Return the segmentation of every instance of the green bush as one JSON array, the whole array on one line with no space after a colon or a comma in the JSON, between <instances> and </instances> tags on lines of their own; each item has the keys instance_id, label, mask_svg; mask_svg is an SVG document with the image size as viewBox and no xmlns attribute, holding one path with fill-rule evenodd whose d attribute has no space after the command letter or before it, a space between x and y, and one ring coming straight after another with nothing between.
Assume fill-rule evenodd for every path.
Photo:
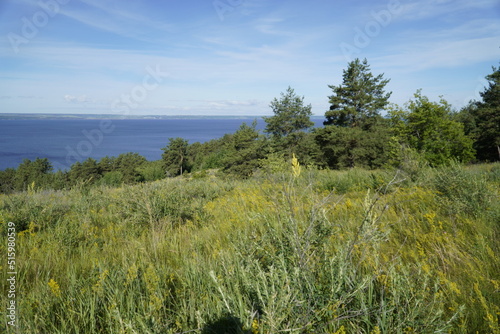
<instances>
[{"instance_id":1,"label":"green bush","mask_svg":"<svg viewBox=\"0 0 500 334\"><path fill-rule=\"evenodd\" d=\"M493 197L493 193L488 182L488 176L483 173L478 173L465 169L459 163L452 163L448 166L442 167L436 170L432 181L434 187L442 198L449 202L448 207L452 214L464 214L476 217L479 216L489 209Z\"/></svg>"}]
</instances>

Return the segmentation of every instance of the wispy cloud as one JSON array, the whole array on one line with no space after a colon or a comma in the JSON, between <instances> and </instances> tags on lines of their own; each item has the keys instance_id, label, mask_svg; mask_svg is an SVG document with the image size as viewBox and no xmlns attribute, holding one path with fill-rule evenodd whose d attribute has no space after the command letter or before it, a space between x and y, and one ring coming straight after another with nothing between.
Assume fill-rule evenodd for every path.
<instances>
[{"instance_id":1,"label":"wispy cloud","mask_svg":"<svg viewBox=\"0 0 500 334\"><path fill-rule=\"evenodd\" d=\"M256 100L239 101L229 100L219 100L215 101L206 101L210 106L218 108L222 108L238 106L254 106L259 105L259 102Z\"/></svg>"},{"instance_id":2,"label":"wispy cloud","mask_svg":"<svg viewBox=\"0 0 500 334\"><path fill-rule=\"evenodd\" d=\"M435 68L440 68L455 67L487 61L492 61L500 57L500 51L499 47L500 39L495 37L472 39L445 42L441 41L431 41L431 42L408 45L405 49L393 54L376 58L379 67L390 68L397 68L406 72L415 72Z\"/></svg>"},{"instance_id":3,"label":"wispy cloud","mask_svg":"<svg viewBox=\"0 0 500 334\"><path fill-rule=\"evenodd\" d=\"M477 0L473 1L467 0L411 0L407 1L401 1L401 7L402 5L401 13L398 17L402 19L413 20L413 21L432 18L439 16L449 16L457 13L464 12L475 9L486 9L498 7L499 5L498 0Z\"/></svg>"},{"instance_id":4,"label":"wispy cloud","mask_svg":"<svg viewBox=\"0 0 500 334\"><path fill-rule=\"evenodd\" d=\"M2 104L18 110L85 110L107 112L112 102L142 84L148 67L159 67L170 74L133 112L184 113L238 113L259 114L269 112L268 103L290 85L314 107L313 113L323 114L328 106L328 84L340 84L347 61L339 47L342 42L351 43L358 31L377 23L372 13L386 9L392 0L340 2L290 0L286 2L262 0L245 0L222 22L210 1L125 1L73 0L61 6L58 14L16 54L9 47L9 42L0 44L0 87ZM438 78L441 84L436 90L448 85L459 91L467 90L465 82L475 82L478 76L485 76L484 68L498 63L500 49L498 0L399 0L403 11L394 17L356 56L368 58L374 73L386 73L399 97L411 94L418 88L433 87ZM39 0L7 1L4 26L0 26L0 39L12 31L22 35L23 16L30 20L35 12L40 11ZM43 100L20 99L16 96L44 96Z\"/></svg>"}]
</instances>

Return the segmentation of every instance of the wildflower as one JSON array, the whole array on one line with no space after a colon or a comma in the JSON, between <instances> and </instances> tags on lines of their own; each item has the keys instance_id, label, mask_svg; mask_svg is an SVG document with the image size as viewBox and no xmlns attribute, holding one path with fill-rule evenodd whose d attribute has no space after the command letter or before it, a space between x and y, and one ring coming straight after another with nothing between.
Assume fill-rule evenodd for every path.
<instances>
[{"instance_id":1,"label":"wildflower","mask_svg":"<svg viewBox=\"0 0 500 334\"><path fill-rule=\"evenodd\" d=\"M343 325L338 329L340 330L338 330L333 334L346 334L346 332L344 327Z\"/></svg>"},{"instance_id":2,"label":"wildflower","mask_svg":"<svg viewBox=\"0 0 500 334\"><path fill-rule=\"evenodd\" d=\"M298 177L300 175L301 171L301 167L299 162L294 153L292 155L292 169L294 177Z\"/></svg>"},{"instance_id":3,"label":"wildflower","mask_svg":"<svg viewBox=\"0 0 500 334\"><path fill-rule=\"evenodd\" d=\"M54 279L50 279L48 283L48 287L49 286L51 291L54 296L59 297L61 296L60 286L59 285Z\"/></svg>"},{"instance_id":4,"label":"wildflower","mask_svg":"<svg viewBox=\"0 0 500 334\"><path fill-rule=\"evenodd\" d=\"M160 277L157 274L155 268L151 265L149 265L144 274L144 278L148 292L153 295L157 290L159 286L160 281Z\"/></svg>"},{"instance_id":5,"label":"wildflower","mask_svg":"<svg viewBox=\"0 0 500 334\"><path fill-rule=\"evenodd\" d=\"M100 294L103 292L103 285L104 281L107 277L109 274L109 270L104 270L99 276L98 280L94 286L93 287L93 291L94 291Z\"/></svg>"},{"instance_id":6,"label":"wildflower","mask_svg":"<svg viewBox=\"0 0 500 334\"><path fill-rule=\"evenodd\" d=\"M138 268L135 264L128 268L128 270L125 284L125 286L129 286L133 280L137 277L138 269Z\"/></svg>"},{"instance_id":7,"label":"wildflower","mask_svg":"<svg viewBox=\"0 0 500 334\"><path fill-rule=\"evenodd\" d=\"M257 319L255 319L252 321L251 330L252 334L256 334L259 333L259 323Z\"/></svg>"}]
</instances>

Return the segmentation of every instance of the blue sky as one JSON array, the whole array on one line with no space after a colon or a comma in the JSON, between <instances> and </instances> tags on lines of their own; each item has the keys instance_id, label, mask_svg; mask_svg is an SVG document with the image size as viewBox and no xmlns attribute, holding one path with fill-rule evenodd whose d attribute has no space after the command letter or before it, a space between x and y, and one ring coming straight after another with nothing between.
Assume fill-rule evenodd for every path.
<instances>
[{"instance_id":1,"label":"blue sky","mask_svg":"<svg viewBox=\"0 0 500 334\"><path fill-rule=\"evenodd\" d=\"M260 0L129 0L3 0L0 5L0 112L33 113L50 113L198 115L270 115L269 102L290 86L310 104L315 115L323 115L328 108L329 85L339 85L342 81L342 71L350 60L367 58L373 72L391 80L386 89L393 92L391 102L403 104L419 89L434 101L441 95L458 109L471 99L477 99L485 84L484 78L500 60L500 0L340 0L282 1Z\"/></svg>"}]
</instances>

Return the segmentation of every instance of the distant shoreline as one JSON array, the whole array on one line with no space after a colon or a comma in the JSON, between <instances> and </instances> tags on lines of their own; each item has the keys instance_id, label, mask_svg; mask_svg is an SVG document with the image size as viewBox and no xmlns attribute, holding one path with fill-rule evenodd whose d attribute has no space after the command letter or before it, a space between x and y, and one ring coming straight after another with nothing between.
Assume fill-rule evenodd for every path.
<instances>
[{"instance_id":1,"label":"distant shoreline","mask_svg":"<svg viewBox=\"0 0 500 334\"><path fill-rule=\"evenodd\" d=\"M39 120L46 119L50 120L59 119L83 119L89 120L94 119L129 119L133 120L144 119L192 119L215 118L236 119L259 118L263 116L259 116L218 116L192 115L125 115L103 114L46 114L24 113L0 113L0 120L18 120L27 119Z\"/></svg>"},{"instance_id":2,"label":"distant shoreline","mask_svg":"<svg viewBox=\"0 0 500 334\"><path fill-rule=\"evenodd\" d=\"M146 120L157 119L159 120L164 119L249 119L267 117L264 115L240 115L236 116L224 115L153 115L125 115L103 114L48 114L26 113L0 113L0 120L54 120L58 119L73 120L91 120L95 119L99 120L103 119L120 120L135 120L148 119ZM310 118L323 118L323 116L313 116Z\"/></svg>"}]
</instances>

